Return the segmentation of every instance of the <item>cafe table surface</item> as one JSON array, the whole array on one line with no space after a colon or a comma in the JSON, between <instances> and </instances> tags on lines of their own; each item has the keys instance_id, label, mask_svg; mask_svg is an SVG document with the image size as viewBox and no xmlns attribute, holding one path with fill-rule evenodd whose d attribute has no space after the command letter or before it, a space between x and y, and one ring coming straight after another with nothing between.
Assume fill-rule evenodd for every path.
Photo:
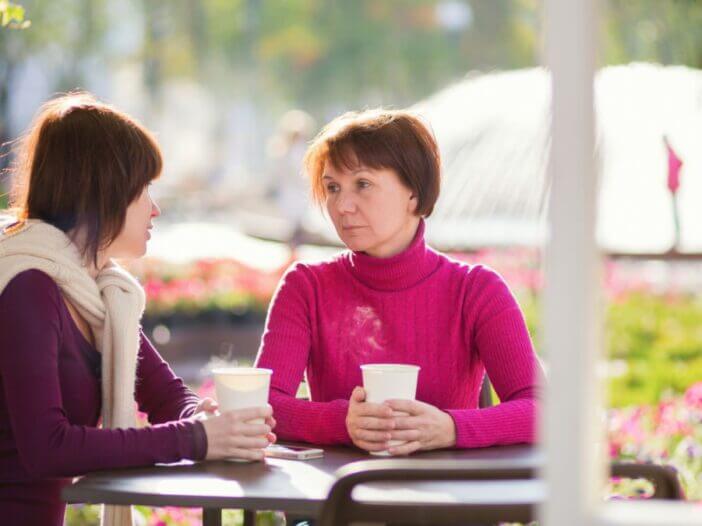
<instances>
[{"instance_id":1,"label":"cafe table surface","mask_svg":"<svg viewBox=\"0 0 702 526\"><path fill-rule=\"evenodd\" d=\"M360 460L387 459L387 457L375 457L354 447L324 447L324 457L310 460L289 460L268 458L263 462L244 463L225 461L182 462L174 464L96 472L85 475L63 490L62 497L67 503L102 503L106 504L193 507L204 508L204 525L220 524L222 508L245 509L245 525L253 524L254 510L278 510L298 516L317 517L335 479L334 474L341 467ZM533 481L499 480L483 481L372 483L358 488L353 497L374 502L454 502L496 503L507 495L510 501L532 502L539 498L542 488ZM462 450L441 450L418 453L406 458L426 460L457 461L463 463L492 461L515 468L531 468L538 470L543 464L543 452L531 446L518 445Z\"/></svg>"}]
</instances>

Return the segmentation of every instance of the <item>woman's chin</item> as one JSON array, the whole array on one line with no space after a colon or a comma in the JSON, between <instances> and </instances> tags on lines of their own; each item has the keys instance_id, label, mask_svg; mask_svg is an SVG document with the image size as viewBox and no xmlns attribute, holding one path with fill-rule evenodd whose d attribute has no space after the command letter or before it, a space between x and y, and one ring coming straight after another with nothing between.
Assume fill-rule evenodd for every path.
<instances>
[{"instance_id":1,"label":"woman's chin","mask_svg":"<svg viewBox=\"0 0 702 526\"><path fill-rule=\"evenodd\" d=\"M363 242L363 240L351 238L349 240L348 236L343 236L341 240L347 248L355 252L361 252L365 251L368 246L368 242Z\"/></svg>"},{"instance_id":2,"label":"woman's chin","mask_svg":"<svg viewBox=\"0 0 702 526\"><path fill-rule=\"evenodd\" d=\"M129 253L126 257L125 259L138 259L146 255L147 249L147 245L145 242L142 246L136 247L129 251Z\"/></svg>"}]
</instances>

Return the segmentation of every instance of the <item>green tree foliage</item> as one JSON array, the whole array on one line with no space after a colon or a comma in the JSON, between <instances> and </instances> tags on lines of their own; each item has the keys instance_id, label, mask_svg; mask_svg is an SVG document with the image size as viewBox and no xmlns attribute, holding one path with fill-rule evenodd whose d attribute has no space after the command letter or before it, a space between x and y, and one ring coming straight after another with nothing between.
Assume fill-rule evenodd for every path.
<instances>
[{"instance_id":1,"label":"green tree foliage","mask_svg":"<svg viewBox=\"0 0 702 526\"><path fill-rule=\"evenodd\" d=\"M691 67L702 68L702 33L699 29L702 24L702 3L695 0L638 0L634 2L627 0L606 0L604 3L602 32L604 44L604 52L603 61L607 64L627 63L633 61L658 62L664 64L683 64Z\"/></svg>"},{"instance_id":2,"label":"green tree foliage","mask_svg":"<svg viewBox=\"0 0 702 526\"><path fill-rule=\"evenodd\" d=\"M6 0L0 0L0 27L14 29L24 29L30 26L30 21L25 19L25 13L24 9L21 5L10 2Z\"/></svg>"},{"instance_id":3,"label":"green tree foliage","mask_svg":"<svg viewBox=\"0 0 702 526\"><path fill-rule=\"evenodd\" d=\"M211 45L233 64L250 64L263 89L278 88L286 98L304 105L344 105L353 107L369 104L410 104L465 74L468 70L530 66L536 62L534 38L523 39L520 32L512 30L516 24L531 24L528 34L535 34L537 17L528 17L531 7L528 3L505 0L483 0L463 3L470 17L461 26L449 27L439 16L440 7L448 2L437 0L336 1L304 0L239 2L240 16L226 16L222 9L234 9L225 2L214 0L205 2L206 17L217 30L212 33Z\"/></svg>"}]
</instances>

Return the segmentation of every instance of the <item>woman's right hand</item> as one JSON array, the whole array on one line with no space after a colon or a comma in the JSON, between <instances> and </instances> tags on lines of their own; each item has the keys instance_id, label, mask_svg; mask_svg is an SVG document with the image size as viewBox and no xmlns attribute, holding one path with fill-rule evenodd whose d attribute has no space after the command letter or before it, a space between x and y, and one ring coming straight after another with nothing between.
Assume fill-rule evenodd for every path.
<instances>
[{"instance_id":1,"label":"woman's right hand","mask_svg":"<svg viewBox=\"0 0 702 526\"><path fill-rule=\"evenodd\" d=\"M210 460L234 458L250 460L263 460L264 456L263 449L275 442L276 438L272 431L275 426L275 421L272 416L272 407L268 405L263 407L250 408L224 412L216 416L211 416L202 421L206 434L208 445L206 459ZM256 419L263 419L265 423L252 423Z\"/></svg>"},{"instance_id":2,"label":"woman's right hand","mask_svg":"<svg viewBox=\"0 0 702 526\"><path fill-rule=\"evenodd\" d=\"M347 430L354 444L358 447L367 451L382 451L388 449L388 442L391 438L390 432L394 427L393 413L391 408L383 404L365 402L366 394L361 386L355 388L351 395L346 421Z\"/></svg>"}]
</instances>

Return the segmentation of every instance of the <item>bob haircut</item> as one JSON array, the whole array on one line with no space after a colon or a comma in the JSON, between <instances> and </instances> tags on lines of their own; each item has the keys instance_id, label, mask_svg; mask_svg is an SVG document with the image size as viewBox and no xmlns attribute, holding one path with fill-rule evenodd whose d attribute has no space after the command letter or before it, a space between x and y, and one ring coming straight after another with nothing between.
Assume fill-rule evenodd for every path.
<instances>
[{"instance_id":1,"label":"bob haircut","mask_svg":"<svg viewBox=\"0 0 702 526\"><path fill-rule=\"evenodd\" d=\"M406 111L377 109L343 114L330 122L311 143L305 155L304 164L306 173L310 180L313 200L320 205L325 201L325 190L323 182L324 166L328 161L337 169L352 169L362 166L373 169L392 169L398 176L403 184L411 190L417 199L416 215L428 217L432 212L440 191L440 155L434 136L418 117Z\"/></svg>"},{"instance_id":2,"label":"bob haircut","mask_svg":"<svg viewBox=\"0 0 702 526\"><path fill-rule=\"evenodd\" d=\"M11 194L11 205L16 211L18 220L38 219L50 224L70 235L74 242L80 241L79 247L86 262L97 263L98 252L114 241L124 226L127 208L141 193L148 184L160 175L162 168L162 155L154 136L135 119L96 99L90 93L79 92L67 94L46 102L41 108L19 146L18 158L13 170L14 179Z\"/></svg>"}]
</instances>

